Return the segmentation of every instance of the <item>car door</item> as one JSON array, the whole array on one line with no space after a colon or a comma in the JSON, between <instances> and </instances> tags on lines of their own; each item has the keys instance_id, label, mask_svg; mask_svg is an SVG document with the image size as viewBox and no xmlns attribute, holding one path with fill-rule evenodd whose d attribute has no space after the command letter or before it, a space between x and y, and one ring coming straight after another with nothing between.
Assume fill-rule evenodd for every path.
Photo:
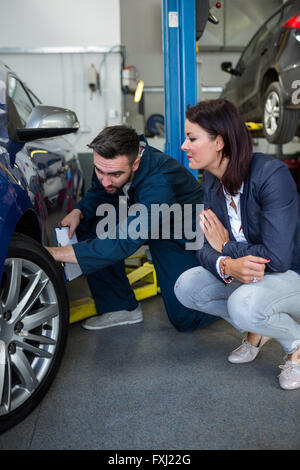
<instances>
[{"instance_id":1,"label":"car door","mask_svg":"<svg viewBox=\"0 0 300 470\"><path fill-rule=\"evenodd\" d=\"M260 87L261 81L274 53L274 45L277 39L276 32L276 27L281 16L281 10L280 10L270 18L258 31L244 52L239 62L238 70L240 74L239 89L239 107L245 120L256 121L260 119Z\"/></svg>"},{"instance_id":2,"label":"car door","mask_svg":"<svg viewBox=\"0 0 300 470\"><path fill-rule=\"evenodd\" d=\"M39 211L44 219L47 219L46 230L48 239L53 241L53 227L62 219L66 212L66 194L68 190L68 182L69 176L64 154L64 146L59 138L51 138L41 141L39 140L26 143L16 155L16 160L13 166L13 170L21 170L34 197L33 205L38 207ZM21 123L25 127L31 112L35 105L40 103L38 99L23 84L15 75L8 74L8 96L12 101Z\"/></svg>"},{"instance_id":3,"label":"car door","mask_svg":"<svg viewBox=\"0 0 300 470\"><path fill-rule=\"evenodd\" d=\"M238 72L240 76L238 91L238 96L239 108L245 120L256 120L255 112L253 115L254 103L253 105L254 96L257 80L258 70L260 66L261 56L257 54L257 44L259 43L260 39L264 37L265 31L263 26L255 35L242 55L237 67Z\"/></svg>"}]
</instances>

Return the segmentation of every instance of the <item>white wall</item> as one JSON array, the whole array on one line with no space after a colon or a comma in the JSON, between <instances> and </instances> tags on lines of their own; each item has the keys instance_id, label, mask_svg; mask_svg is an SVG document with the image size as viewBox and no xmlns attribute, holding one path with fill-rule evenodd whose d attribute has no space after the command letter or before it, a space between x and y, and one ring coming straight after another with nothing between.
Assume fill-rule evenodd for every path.
<instances>
[{"instance_id":1,"label":"white wall","mask_svg":"<svg viewBox=\"0 0 300 470\"><path fill-rule=\"evenodd\" d=\"M223 88L230 78L230 74L221 71L221 63L227 61L231 61L234 67L240 56L240 52L226 52L222 51L209 52L200 50L197 55L197 71L198 93L198 100L211 99L219 98L219 93L207 92L200 91L205 87L216 87Z\"/></svg>"},{"instance_id":2,"label":"white wall","mask_svg":"<svg viewBox=\"0 0 300 470\"><path fill-rule=\"evenodd\" d=\"M121 36L122 44L126 45L126 65L132 65L136 66L140 78L144 81L145 87L163 87L164 83L164 75L162 48L162 20L161 16L162 0L120 0ZM145 121L152 113L157 113L164 114L164 93L144 93L145 111ZM138 111L137 105L133 103L131 96L127 96L125 102L125 108L133 113Z\"/></svg>"},{"instance_id":3,"label":"white wall","mask_svg":"<svg viewBox=\"0 0 300 470\"><path fill-rule=\"evenodd\" d=\"M105 45L109 46L120 43L120 37L119 0L53 0L49 1L45 0L1 0L1 23L0 40L2 46L13 47L63 46L94 45Z\"/></svg>"},{"instance_id":4,"label":"white wall","mask_svg":"<svg viewBox=\"0 0 300 470\"><path fill-rule=\"evenodd\" d=\"M12 68L27 84L45 104L61 106L70 108L76 112L81 125L80 133L72 138L79 152L87 151L86 146L104 126L117 124L122 121L122 97L120 79L121 55L112 51L108 54L91 53L19 54L0 54L0 59ZM120 21L120 0L52 0L48 2L44 0L1 0L1 11L0 48L24 48L27 52L29 48L93 46L104 46L106 51L121 44ZM93 62L98 71L101 63L101 74L102 96L98 91L91 96L88 86L88 69Z\"/></svg>"}]
</instances>

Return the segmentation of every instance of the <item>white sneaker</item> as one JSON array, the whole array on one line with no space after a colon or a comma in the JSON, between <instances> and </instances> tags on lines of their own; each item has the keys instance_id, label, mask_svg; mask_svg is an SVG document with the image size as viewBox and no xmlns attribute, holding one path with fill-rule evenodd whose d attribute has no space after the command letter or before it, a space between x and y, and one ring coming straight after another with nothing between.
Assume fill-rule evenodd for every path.
<instances>
[{"instance_id":1,"label":"white sneaker","mask_svg":"<svg viewBox=\"0 0 300 470\"><path fill-rule=\"evenodd\" d=\"M140 303L137 308L133 311L123 310L112 312L110 312L89 318L83 322L82 327L89 330L95 330L107 328L117 326L138 323L143 321L143 317L141 308Z\"/></svg>"},{"instance_id":2,"label":"white sneaker","mask_svg":"<svg viewBox=\"0 0 300 470\"><path fill-rule=\"evenodd\" d=\"M282 389L291 390L296 389L300 387L300 364L292 361L286 360L285 364L278 367L282 369L282 372L278 375L279 379L279 383ZM286 355L283 359L287 359Z\"/></svg>"},{"instance_id":3,"label":"white sneaker","mask_svg":"<svg viewBox=\"0 0 300 470\"><path fill-rule=\"evenodd\" d=\"M251 362L255 359L263 345L267 342L270 338L263 336L262 335L260 342L258 346L254 346L244 338L241 345L233 351L231 353L228 357L228 361L232 363L246 363Z\"/></svg>"}]
</instances>

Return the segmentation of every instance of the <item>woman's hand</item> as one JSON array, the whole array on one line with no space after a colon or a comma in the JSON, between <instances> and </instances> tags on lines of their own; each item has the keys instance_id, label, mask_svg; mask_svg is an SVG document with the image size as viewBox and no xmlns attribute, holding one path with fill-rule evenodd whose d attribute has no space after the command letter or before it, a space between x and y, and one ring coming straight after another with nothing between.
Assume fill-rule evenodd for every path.
<instances>
[{"instance_id":1,"label":"woman's hand","mask_svg":"<svg viewBox=\"0 0 300 470\"><path fill-rule=\"evenodd\" d=\"M243 283L250 283L262 280L263 279L266 265L271 260L251 255L235 259L230 258L226 259L225 274L231 276L236 279Z\"/></svg>"},{"instance_id":2,"label":"woman's hand","mask_svg":"<svg viewBox=\"0 0 300 470\"><path fill-rule=\"evenodd\" d=\"M205 236L211 247L221 253L222 251L223 244L229 240L229 233L227 229L223 225L213 211L209 209L205 209L200 215L200 226L203 231Z\"/></svg>"}]
</instances>

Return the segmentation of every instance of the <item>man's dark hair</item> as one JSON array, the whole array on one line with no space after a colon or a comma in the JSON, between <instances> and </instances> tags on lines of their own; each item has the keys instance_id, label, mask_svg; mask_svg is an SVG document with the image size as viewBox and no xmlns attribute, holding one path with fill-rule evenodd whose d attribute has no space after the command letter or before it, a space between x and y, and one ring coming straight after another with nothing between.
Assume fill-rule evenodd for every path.
<instances>
[{"instance_id":1,"label":"man's dark hair","mask_svg":"<svg viewBox=\"0 0 300 470\"><path fill-rule=\"evenodd\" d=\"M102 157L108 159L112 159L120 155L127 155L129 162L131 165L138 156L139 148L139 136L133 128L123 125L117 125L104 128L93 140L88 146L90 148Z\"/></svg>"},{"instance_id":2,"label":"man's dark hair","mask_svg":"<svg viewBox=\"0 0 300 470\"><path fill-rule=\"evenodd\" d=\"M252 158L252 137L244 122L240 113L236 107L229 101L222 99L202 101L196 105L187 109L186 117L189 121L197 124L201 127L214 139L219 135L222 136L224 143L222 158L229 157L229 162L226 170L222 178L222 183L229 194L235 195L248 175Z\"/></svg>"}]
</instances>

